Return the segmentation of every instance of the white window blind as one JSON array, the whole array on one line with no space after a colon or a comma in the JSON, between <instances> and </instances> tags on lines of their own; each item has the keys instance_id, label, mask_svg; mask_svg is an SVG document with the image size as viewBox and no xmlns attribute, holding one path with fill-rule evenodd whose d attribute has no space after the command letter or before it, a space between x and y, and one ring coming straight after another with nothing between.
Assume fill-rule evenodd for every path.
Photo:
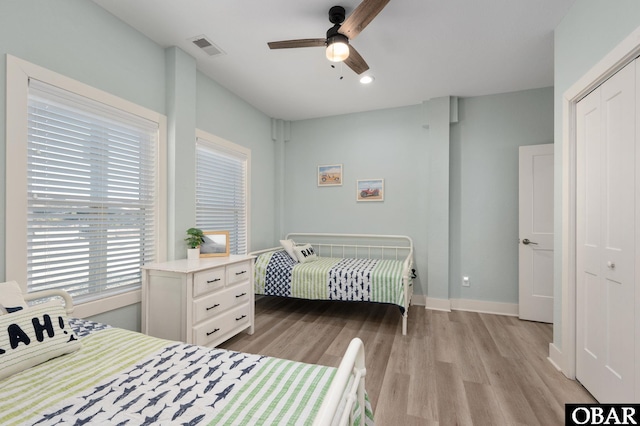
<instances>
[{"instance_id":1,"label":"white window blind","mask_svg":"<svg viewBox=\"0 0 640 426\"><path fill-rule=\"evenodd\" d=\"M202 139L198 138L196 144L196 226L202 230L223 231L229 231L230 247L230 254L247 254L247 157L243 153L220 147Z\"/></svg>"},{"instance_id":2,"label":"white window blind","mask_svg":"<svg viewBox=\"0 0 640 426\"><path fill-rule=\"evenodd\" d=\"M69 292L76 302L92 300L139 288L141 283L141 265L155 260L156 216L156 160L158 148L158 124L134 115L35 80L30 80L28 97L27 222L28 290L63 289Z\"/></svg>"}]
</instances>

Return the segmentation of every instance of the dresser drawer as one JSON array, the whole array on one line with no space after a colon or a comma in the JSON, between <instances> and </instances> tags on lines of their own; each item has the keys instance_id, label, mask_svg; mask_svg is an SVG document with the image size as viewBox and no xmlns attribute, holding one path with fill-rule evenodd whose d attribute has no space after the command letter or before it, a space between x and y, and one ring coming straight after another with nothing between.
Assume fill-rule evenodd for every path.
<instances>
[{"instance_id":1,"label":"dresser drawer","mask_svg":"<svg viewBox=\"0 0 640 426\"><path fill-rule=\"evenodd\" d=\"M251 265L249 261L234 264L227 266L227 281L228 285L230 285L246 280L250 279L251 271Z\"/></svg>"},{"instance_id":2,"label":"dresser drawer","mask_svg":"<svg viewBox=\"0 0 640 426\"><path fill-rule=\"evenodd\" d=\"M250 315L251 305L245 304L194 327L194 344L204 346L222 336L239 329L245 328L250 326Z\"/></svg>"},{"instance_id":3,"label":"dresser drawer","mask_svg":"<svg viewBox=\"0 0 640 426\"><path fill-rule=\"evenodd\" d=\"M194 301L193 312L193 322L196 324L202 321L217 315L233 307L249 302L250 298L250 283L245 283L240 285L204 296Z\"/></svg>"},{"instance_id":4,"label":"dresser drawer","mask_svg":"<svg viewBox=\"0 0 640 426\"><path fill-rule=\"evenodd\" d=\"M194 274L194 297L207 293L211 291L223 288L226 284L225 275L225 268L223 267L213 269L204 271Z\"/></svg>"}]
</instances>

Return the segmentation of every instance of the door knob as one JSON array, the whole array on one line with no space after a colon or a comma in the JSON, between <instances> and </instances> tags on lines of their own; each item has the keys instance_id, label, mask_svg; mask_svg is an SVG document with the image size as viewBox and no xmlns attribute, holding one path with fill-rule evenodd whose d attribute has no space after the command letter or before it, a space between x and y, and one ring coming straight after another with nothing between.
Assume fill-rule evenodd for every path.
<instances>
[{"instance_id":1,"label":"door knob","mask_svg":"<svg viewBox=\"0 0 640 426\"><path fill-rule=\"evenodd\" d=\"M522 243L525 245L534 244L532 245L537 245L538 243L530 241L530 240L525 238L525 239L522 240Z\"/></svg>"}]
</instances>

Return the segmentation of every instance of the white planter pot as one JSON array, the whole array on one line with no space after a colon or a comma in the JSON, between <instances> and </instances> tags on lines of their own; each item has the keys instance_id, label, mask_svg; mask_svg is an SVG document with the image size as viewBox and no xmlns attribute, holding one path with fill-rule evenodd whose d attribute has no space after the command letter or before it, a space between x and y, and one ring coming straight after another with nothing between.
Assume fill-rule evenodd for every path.
<instances>
[{"instance_id":1,"label":"white planter pot","mask_svg":"<svg viewBox=\"0 0 640 426\"><path fill-rule=\"evenodd\" d=\"M190 260L195 260L199 259L200 253L200 248L198 247L196 248L191 248L187 250L187 259Z\"/></svg>"}]
</instances>

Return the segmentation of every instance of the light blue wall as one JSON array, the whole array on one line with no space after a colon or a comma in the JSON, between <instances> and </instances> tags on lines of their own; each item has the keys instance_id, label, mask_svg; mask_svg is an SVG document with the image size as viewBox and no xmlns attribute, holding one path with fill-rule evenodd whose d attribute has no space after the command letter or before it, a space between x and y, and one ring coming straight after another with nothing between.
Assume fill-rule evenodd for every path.
<instances>
[{"instance_id":1,"label":"light blue wall","mask_svg":"<svg viewBox=\"0 0 640 426\"><path fill-rule=\"evenodd\" d=\"M87 318L93 321L117 327L139 332L141 331L141 303L127 306L111 311L96 315L92 317Z\"/></svg>"},{"instance_id":2,"label":"light blue wall","mask_svg":"<svg viewBox=\"0 0 640 426\"><path fill-rule=\"evenodd\" d=\"M197 92L196 125L200 129L251 149L252 166L251 171L251 207L251 231L250 251L272 246L277 240L275 232L275 145L271 138L271 119L209 78L198 72L197 77Z\"/></svg>"},{"instance_id":3,"label":"light blue wall","mask_svg":"<svg viewBox=\"0 0 640 426\"><path fill-rule=\"evenodd\" d=\"M426 199L427 209L425 213L427 225L427 295L431 300L427 302L427 306L432 306L438 303L447 302L450 297L450 171L451 162L450 158L452 105L457 109L457 103L449 96L436 98L422 103L424 116L424 127L428 129L426 142L427 146L427 179L421 183L425 188L424 196Z\"/></svg>"},{"instance_id":4,"label":"light blue wall","mask_svg":"<svg viewBox=\"0 0 640 426\"><path fill-rule=\"evenodd\" d=\"M92 2L85 0L2 0L0 4L0 117L0 239L0 280L5 279L5 144L5 106L6 54L10 54L151 109L167 115L174 145L168 159L170 169L174 170L173 196L169 196L168 216L172 221L169 227L170 253L177 258L187 256L179 242L190 217L195 218L194 196L186 199L180 197L193 191L195 175L179 171L193 170L194 125L219 136L252 149L252 173L255 198L250 226L254 232L254 245L267 246L277 240L273 232L274 204L269 194L273 191L274 161L269 118L196 71L195 60L178 49L172 48L165 50ZM135 330L140 328L140 304L99 315L95 319Z\"/></svg>"},{"instance_id":5,"label":"light blue wall","mask_svg":"<svg viewBox=\"0 0 640 426\"><path fill-rule=\"evenodd\" d=\"M469 299L518 304L518 146L553 143L553 87L511 93L459 99L459 122L452 125L451 148L451 236L450 297L454 299ZM470 287L462 287L462 276L470 276Z\"/></svg>"},{"instance_id":6,"label":"light blue wall","mask_svg":"<svg viewBox=\"0 0 640 426\"><path fill-rule=\"evenodd\" d=\"M430 188L428 164L440 160L429 158L429 130L423 127L424 116L421 106L413 106L295 122L291 123L291 140L285 145L285 232L340 232L407 234L414 239L419 279L415 293L438 298L470 299L509 303L518 303L517 231L518 209L518 146L553 142L553 87L512 93L459 99L459 123L451 125L450 172L448 189L450 197L449 284L444 286L428 284L426 264L429 202L426 195ZM381 203L358 203L355 199L356 179L385 178L385 200ZM344 167L343 185L336 187L316 187L317 165L342 163ZM461 275L471 276L472 287L461 289ZM437 187L443 182L430 182Z\"/></svg>"},{"instance_id":7,"label":"light blue wall","mask_svg":"<svg viewBox=\"0 0 640 426\"><path fill-rule=\"evenodd\" d=\"M427 156L426 131L422 126L421 106L417 105L408 107L291 122L291 140L285 143L285 193L284 232L317 232L409 235L413 238L415 246L415 257L419 279L415 292L426 294L426 219L425 215L426 207L425 189ZM384 178L384 202L356 202L356 179ZM317 187L317 165L343 164L343 186Z\"/></svg>"},{"instance_id":8,"label":"light blue wall","mask_svg":"<svg viewBox=\"0 0 640 426\"><path fill-rule=\"evenodd\" d=\"M636 0L577 0L555 31L555 68L554 79L555 93L554 97L555 121L554 132L557 143L555 147L555 222L554 327L554 344L562 350L561 331L561 301L562 291L561 274L562 247L561 243L562 227L562 184L561 180L562 164L562 97L564 93L628 35L640 26L640 2Z\"/></svg>"},{"instance_id":9,"label":"light blue wall","mask_svg":"<svg viewBox=\"0 0 640 426\"><path fill-rule=\"evenodd\" d=\"M184 240L185 230L195 225L195 206L194 202L196 192L195 175L195 134L196 122L195 115L196 107L195 103L196 93L196 60L177 47L168 47L165 52L166 57L167 127L167 203L169 207L167 214L167 259L185 258L186 246Z\"/></svg>"}]
</instances>

